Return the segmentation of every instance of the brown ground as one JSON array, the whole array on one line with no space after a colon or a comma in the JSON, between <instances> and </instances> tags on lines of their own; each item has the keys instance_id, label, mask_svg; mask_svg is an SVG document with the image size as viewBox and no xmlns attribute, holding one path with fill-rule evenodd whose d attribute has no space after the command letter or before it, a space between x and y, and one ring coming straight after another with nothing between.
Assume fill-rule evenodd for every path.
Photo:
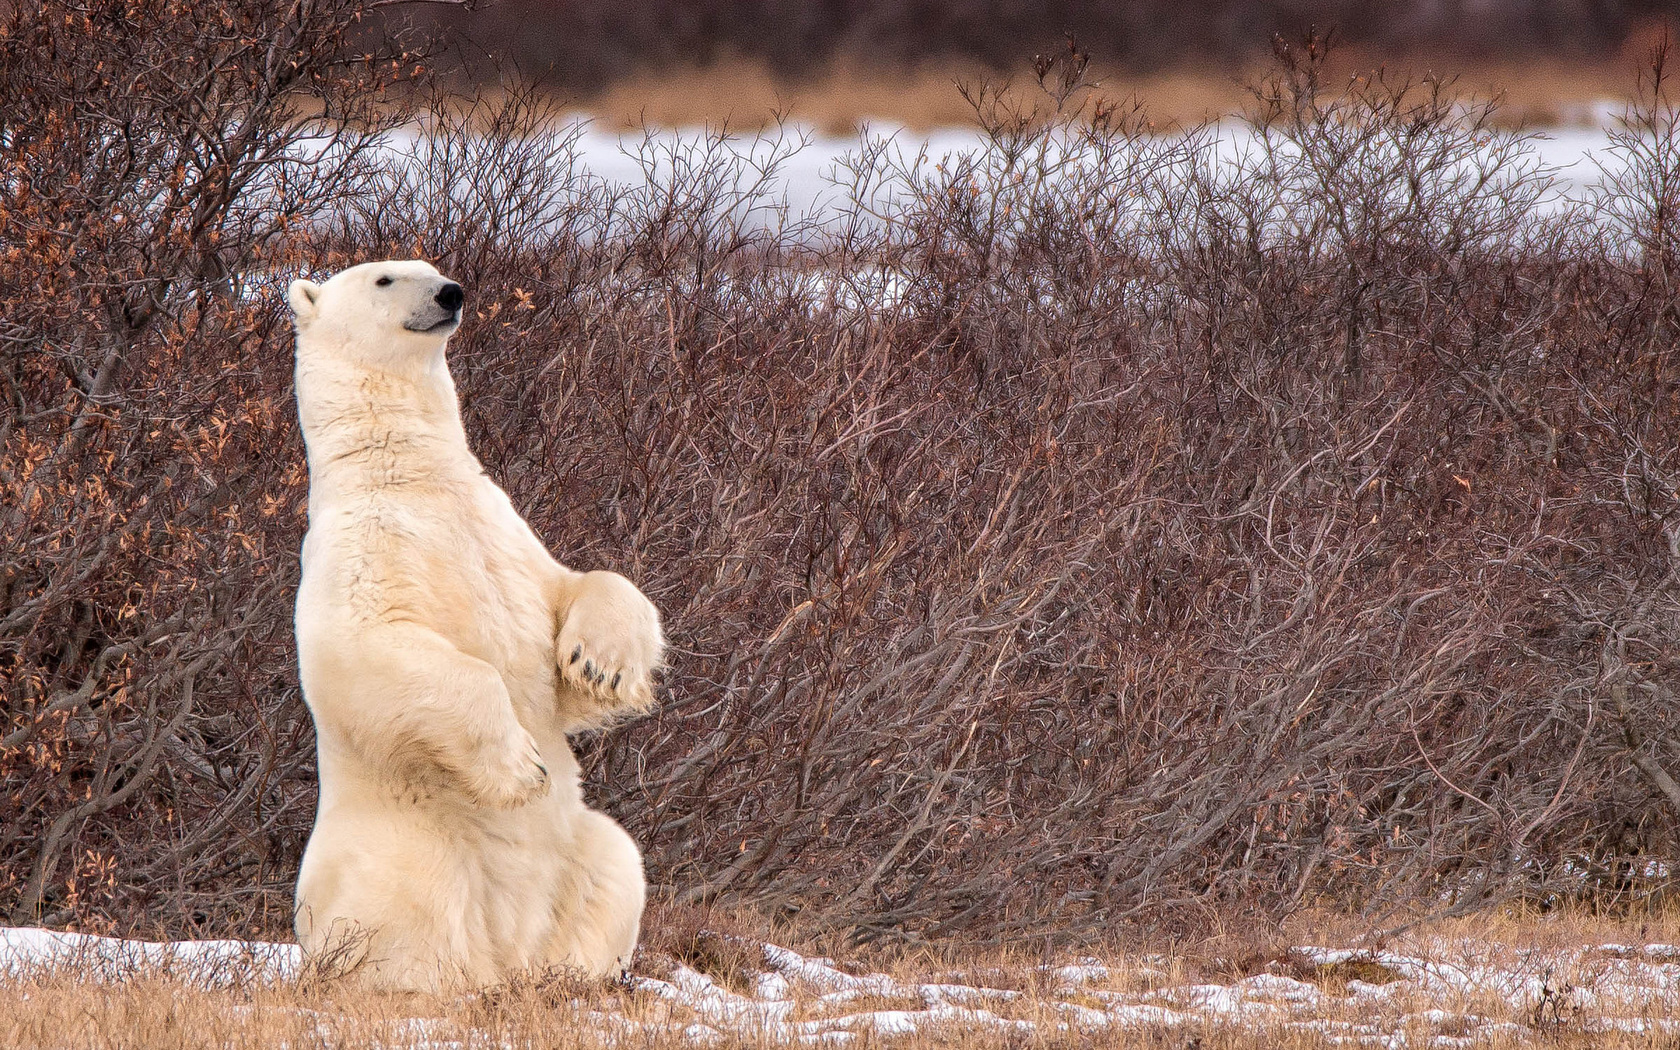
<instances>
[{"instance_id":1,"label":"brown ground","mask_svg":"<svg viewBox=\"0 0 1680 1050\"><path fill-rule=\"evenodd\" d=\"M931 1023L907 1038L860 1030L854 1045L871 1050L1172 1047L1211 1050L1316 1050L1404 1032L1415 1046L1672 1048L1674 1004L1666 999L1627 1003L1606 980L1618 967L1673 966L1669 945L1680 938L1680 916L1669 910L1615 917L1569 909L1561 912L1500 911L1434 923L1383 943L1372 943L1368 923L1336 913L1302 913L1283 929L1241 932L1156 953L1119 949L1100 951L1108 970L1072 986L1048 968L1076 958L942 945L840 960L839 968L851 973L883 972L907 987L930 979L1020 993L1008 999L988 998L978 1005L1026 1030ZM0 978L0 1048L171 1046L186 1050L287 1046L408 1048L525 1046L601 1050L628 1045L664 1050L697 1047L688 1026L707 1019L640 987L579 981L560 974L532 977L490 992L461 996L371 995L308 979L275 983L242 978L238 963L229 964L219 987L196 986L166 972L141 968L112 983L75 967ZM762 956L748 948L764 924L717 914L658 914L636 970L645 979L671 980L689 966L734 994L748 996ZM1487 990L1431 995L1365 955L1329 965L1305 965L1289 945L1328 944L1435 959L1446 971L1491 966L1514 977L1539 977L1546 987L1506 996ZM816 1023L879 1010L921 1010L920 998L888 993L837 998L794 982L791 1021ZM1269 1019L1195 1014L1196 988L1230 987L1257 974L1289 979L1271 990L1246 984L1248 1001L1279 1007ZM1172 1023L1091 1030L1077 1017L1081 1009L1101 1010L1117 1001L1133 1001L1187 1014ZM713 1046L751 1048L793 1045L732 1023ZM1312 1005L1288 1006L1291 988L1322 993ZM1394 986L1393 994L1376 1000L1353 984ZM809 951L818 945L782 928L781 939Z\"/></svg>"}]
</instances>

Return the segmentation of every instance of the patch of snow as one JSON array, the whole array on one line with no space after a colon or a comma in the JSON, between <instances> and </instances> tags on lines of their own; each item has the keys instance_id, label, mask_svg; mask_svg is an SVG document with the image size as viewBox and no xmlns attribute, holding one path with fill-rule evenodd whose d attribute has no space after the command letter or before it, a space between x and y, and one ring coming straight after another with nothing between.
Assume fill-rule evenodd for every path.
<instances>
[{"instance_id":1,"label":"patch of snow","mask_svg":"<svg viewBox=\"0 0 1680 1050\"><path fill-rule=\"evenodd\" d=\"M119 979L140 968L161 970L196 983L227 984L242 978L273 981L296 977L302 966L301 950L295 945L229 940L150 942L29 928L0 928L0 976L14 975L32 969L58 969L74 966L99 980Z\"/></svg>"},{"instance_id":2,"label":"patch of snow","mask_svg":"<svg viewBox=\"0 0 1680 1050\"><path fill-rule=\"evenodd\" d=\"M915 990L919 992L924 1000L931 1003L946 1001L960 1003L989 1000L1008 1001L1019 999L1023 993L1017 991L949 983L923 983L915 986Z\"/></svg>"},{"instance_id":3,"label":"patch of snow","mask_svg":"<svg viewBox=\"0 0 1680 1050\"><path fill-rule=\"evenodd\" d=\"M1109 976L1110 972L1108 967L1094 961L1086 961L1076 965L1067 965L1054 968L1050 971L1063 985L1075 987L1094 981L1104 980Z\"/></svg>"},{"instance_id":4,"label":"patch of snow","mask_svg":"<svg viewBox=\"0 0 1680 1050\"><path fill-rule=\"evenodd\" d=\"M1233 987L1241 990L1244 995L1256 997L1270 997L1293 1003L1318 1003L1324 995L1316 985L1285 976L1272 974L1260 974L1237 982Z\"/></svg>"},{"instance_id":5,"label":"patch of snow","mask_svg":"<svg viewBox=\"0 0 1680 1050\"><path fill-rule=\"evenodd\" d=\"M1356 998L1383 1000L1391 998L1403 987L1400 982L1377 984L1354 979L1347 982L1346 987L1349 994Z\"/></svg>"},{"instance_id":6,"label":"patch of snow","mask_svg":"<svg viewBox=\"0 0 1680 1050\"><path fill-rule=\"evenodd\" d=\"M1192 1019L1185 1014L1171 1009L1155 1005L1120 1005L1111 1008L1106 1011L1118 1026L1136 1028L1177 1027Z\"/></svg>"}]
</instances>

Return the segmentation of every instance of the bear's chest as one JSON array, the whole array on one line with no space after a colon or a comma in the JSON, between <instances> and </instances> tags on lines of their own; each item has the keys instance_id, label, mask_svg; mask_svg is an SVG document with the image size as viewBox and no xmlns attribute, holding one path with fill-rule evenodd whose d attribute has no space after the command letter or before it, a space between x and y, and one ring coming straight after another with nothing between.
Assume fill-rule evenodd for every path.
<instances>
[{"instance_id":1,"label":"bear's chest","mask_svg":"<svg viewBox=\"0 0 1680 1050\"><path fill-rule=\"evenodd\" d=\"M428 597L434 617L454 643L464 651L496 666L509 680L510 691L519 683L553 689L554 670L552 648L556 626L546 579L551 562L546 551L517 517L495 513L497 507L480 504L470 513L441 519L442 543L425 543L432 585Z\"/></svg>"},{"instance_id":2,"label":"bear's chest","mask_svg":"<svg viewBox=\"0 0 1680 1050\"><path fill-rule=\"evenodd\" d=\"M513 511L501 491L482 478L471 481L379 489L312 513L310 533L305 542L300 605L341 610L340 623L353 624L393 620L425 625L463 652L495 666L517 700L532 695L552 697L556 677L552 649L556 628L550 576L557 570L546 550Z\"/></svg>"}]
</instances>

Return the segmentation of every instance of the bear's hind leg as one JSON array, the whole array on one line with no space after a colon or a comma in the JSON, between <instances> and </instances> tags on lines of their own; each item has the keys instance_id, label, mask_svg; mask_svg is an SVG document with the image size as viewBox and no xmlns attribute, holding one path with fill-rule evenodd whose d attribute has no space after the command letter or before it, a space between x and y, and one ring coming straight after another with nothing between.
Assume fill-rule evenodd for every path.
<instances>
[{"instance_id":1,"label":"bear's hind leg","mask_svg":"<svg viewBox=\"0 0 1680 1050\"><path fill-rule=\"evenodd\" d=\"M340 916L321 923L300 909L298 924L299 939L314 976L373 991L436 993L475 983L458 963L459 952L451 952L436 943L435 931L414 928L414 922L387 915L353 920Z\"/></svg>"},{"instance_id":2,"label":"bear's hind leg","mask_svg":"<svg viewBox=\"0 0 1680 1050\"><path fill-rule=\"evenodd\" d=\"M555 929L548 956L551 965L574 967L594 976L615 976L629 966L637 942L646 891L641 855L630 835L615 821L598 811L586 810L575 815L572 855L566 863L573 869L567 873L554 905Z\"/></svg>"},{"instance_id":3,"label":"bear's hind leg","mask_svg":"<svg viewBox=\"0 0 1680 1050\"><path fill-rule=\"evenodd\" d=\"M469 924L473 909L470 879L450 858L461 851L456 843L436 844L396 821L342 823L329 819L318 824L305 853L298 886L296 930L306 958L317 975L375 991L440 992L492 983L501 976Z\"/></svg>"}]
</instances>

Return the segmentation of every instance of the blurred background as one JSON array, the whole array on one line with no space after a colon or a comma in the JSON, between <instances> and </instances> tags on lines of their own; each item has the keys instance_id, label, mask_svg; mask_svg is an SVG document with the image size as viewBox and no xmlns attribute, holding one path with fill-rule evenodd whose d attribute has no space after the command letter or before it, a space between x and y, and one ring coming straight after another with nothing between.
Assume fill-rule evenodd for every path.
<instances>
[{"instance_id":1,"label":"blurred background","mask_svg":"<svg viewBox=\"0 0 1680 1050\"><path fill-rule=\"evenodd\" d=\"M778 111L832 134L845 134L867 120L923 129L967 123L969 113L951 83L1026 72L1034 55L1063 49L1070 33L1090 52L1110 94L1138 97L1161 120L1187 122L1232 112L1243 105L1245 83L1270 55L1273 38L1298 39L1313 27L1336 34L1338 70L1350 73L1379 65L1457 76L1467 90L1504 93L1507 121L1538 127L1597 123L1605 101L1625 98L1632 87L1631 71L1680 12L1680 4L1655 0L983 0L480 0L473 5L427 4L399 7L389 16L437 33L446 48L443 63L481 86L514 75L534 80L580 109L620 125L762 124Z\"/></svg>"}]
</instances>

